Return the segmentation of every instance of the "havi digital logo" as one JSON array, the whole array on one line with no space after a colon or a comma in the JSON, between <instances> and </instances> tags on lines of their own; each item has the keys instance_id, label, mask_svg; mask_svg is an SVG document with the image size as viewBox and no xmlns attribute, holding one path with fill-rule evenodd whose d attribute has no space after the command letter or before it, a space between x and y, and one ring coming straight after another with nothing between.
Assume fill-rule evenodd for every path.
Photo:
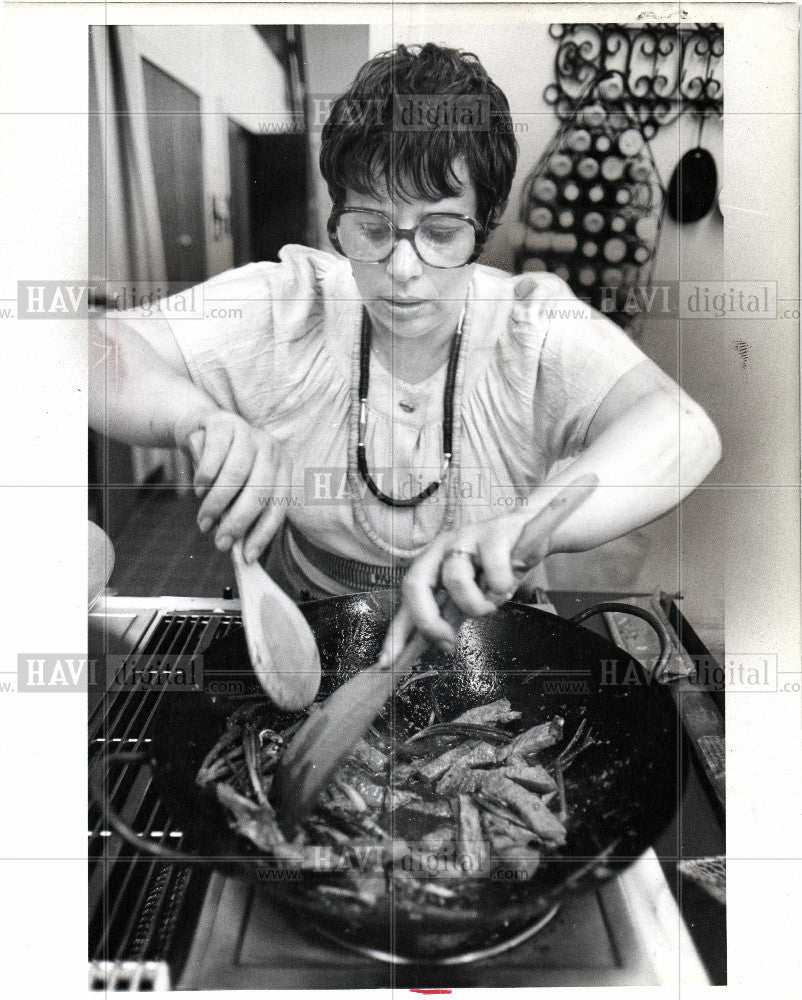
<instances>
[{"instance_id":1,"label":"havi digital logo","mask_svg":"<svg viewBox=\"0 0 802 1000\"><path fill-rule=\"evenodd\" d=\"M18 654L17 677L17 692L73 692L86 693L90 685L94 685L96 678L96 661L88 658L85 654L38 654Z\"/></svg>"}]
</instances>

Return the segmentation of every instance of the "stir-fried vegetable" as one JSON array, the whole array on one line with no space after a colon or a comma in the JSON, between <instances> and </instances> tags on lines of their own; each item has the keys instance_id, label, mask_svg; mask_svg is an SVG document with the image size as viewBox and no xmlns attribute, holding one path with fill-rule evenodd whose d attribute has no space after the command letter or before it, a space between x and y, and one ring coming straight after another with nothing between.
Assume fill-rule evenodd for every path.
<instances>
[{"instance_id":1,"label":"stir-fried vegetable","mask_svg":"<svg viewBox=\"0 0 802 1000\"><path fill-rule=\"evenodd\" d=\"M281 734L259 726L259 704L241 709L230 718L227 731L203 762L197 777L198 784L212 788L234 828L277 864L307 871L344 873L338 884L323 886L325 898L365 907L375 905L392 890L393 904L417 913L449 906L458 895L460 881L496 875L513 867L517 878L532 878L544 856L565 846L570 815L563 773L577 755L594 741L582 725L563 751L548 762L537 760L539 754L563 741L563 721L559 716L518 733L512 731L521 715L504 699L466 711L450 722L431 725L403 741L393 742L373 728L357 745L291 842L282 835L268 797L273 771L295 726Z\"/></svg>"}]
</instances>

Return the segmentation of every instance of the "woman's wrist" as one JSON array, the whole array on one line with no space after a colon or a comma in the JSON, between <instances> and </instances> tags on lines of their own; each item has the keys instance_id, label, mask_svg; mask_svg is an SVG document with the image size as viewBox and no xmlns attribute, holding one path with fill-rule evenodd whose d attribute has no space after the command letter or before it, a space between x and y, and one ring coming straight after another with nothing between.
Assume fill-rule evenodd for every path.
<instances>
[{"instance_id":1,"label":"woman's wrist","mask_svg":"<svg viewBox=\"0 0 802 1000\"><path fill-rule=\"evenodd\" d=\"M174 401L176 409L171 422L170 434L176 448L186 448L190 437L196 431L203 430L207 421L211 416L225 412L211 398L193 385L192 392L183 392L177 395Z\"/></svg>"},{"instance_id":2,"label":"woman's wrist","mask_svg":"<svg viewBox=\"0 0 802 1000\"><path fill-rule=\"evenodd\" d=\"M568 541L573 534L572 525L577 516L581 519L587 517L586 502L598 489L599 479L595 473L583 472L572 465L571 469L564 470L553 480L536 488L527 498L527 502L512 515L520 529L513 551L513 561L518 569L522 568L531 569L550 554L566 550Z\"/></svg>"},{"instance_id":3,"label":"woman's wrist","mask_svg":"<svg viewBox=\"0 0 802 1000\"><path fill-rule=\"evenodd\" d=\"M555 494L555 491L547 490L542 487L538 487L523 498L523 502L518 507L504 516L517 530L516 540L521 538L527 526L548 504Z\"/></svg>"}]
</instances>

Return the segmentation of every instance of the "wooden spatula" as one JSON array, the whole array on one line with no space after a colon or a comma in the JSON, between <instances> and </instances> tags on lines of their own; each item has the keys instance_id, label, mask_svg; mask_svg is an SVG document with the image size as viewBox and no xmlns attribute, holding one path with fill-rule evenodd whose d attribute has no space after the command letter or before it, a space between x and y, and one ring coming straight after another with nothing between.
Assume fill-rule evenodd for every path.
<instances>
[{"instance_id":1,"label":"wooden spatula","mask_svg":"<svg viewBox=\"0 0 802 1000\"><path fill-rule=\"evenodd\" d=\"M315 638L304 616L296 604L272 579L258 563L247 563L244 558L241 539L233 544L231 554L242 607L243 624L250 660L259 682L269 697L281 710L294 711L307 707L318 694L321 677L321 662ZM203 450L204 431L196 431L189 438L187 444L197 465Z\"/></svg>"},{"instance_id":2,"label":"wooden spatula","mask_svg":"<svg viewBox=\"0 0 802 1000\"><path fill-rule=\"evenodd\" d=\"M312 709L309 717L292 739L281 758L273 779L271 797L281 829L289 838L302 818L308 814L344 758L360 739L391 695L396 685L410 672L427 648L430 641L416 631L389 666L381 667L377 664L362 671L333 692L326 701ZM526 525L513 551L513 563L527 567L537 563L548 553L550 538L557 526L582 504L598 485L597 476L586 474L568 485ZM443 617L455 628L462 622L462 615L449 599L442 608Z\"/></svg>"},{"instance_id":3,"label":"wooden spatula","mask_svg":"<svg viewBox=\"0 0 802 1000\"><path fill-rule=\"evenodd\" d=\"M289 711L304 708L312 702L318 693L321 677L321 662L315 638L304 616L292 599L278 586L258 563L245 563L241 542L237 540L232 547L231 554L241 601L243 623L250 660L261 685L269 697L279 708Z\"/></svg>"}]
</instances>

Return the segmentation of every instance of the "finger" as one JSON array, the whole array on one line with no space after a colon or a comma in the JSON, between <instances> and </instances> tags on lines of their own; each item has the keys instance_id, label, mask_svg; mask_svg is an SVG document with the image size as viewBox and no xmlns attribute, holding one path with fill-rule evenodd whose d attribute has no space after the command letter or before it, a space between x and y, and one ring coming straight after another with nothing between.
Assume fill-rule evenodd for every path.
<instances>
[{"instance_id":1,"label":"finger","mask_svg":"<svg viewBox=\"0 0 802 1000\"><path fill-rule=\"evenodd\" d=\"M439 606L434 596L442 554L442 545L437 545L426 551L416 560L404 579L402 586L403 601L416 627L432 641L440 644L443 649L450 652L456 643L456 632L441 616Z\"/></svg>"},{"instance_id":2,"label":"finger","mask_svg":"<svg viewBox=\"0 0 802 1000\"><path fill-rule=\"evenodd\" d=\"M215 541L219 548L223 538L241 539L261 514L274 510L268 502L273 498L275 474L271 461L271 456L263 449L257 453L248 479L221 518L216 533Z\"/></svg>"},{"instance_id":3,"label":"finger","mask_svg":"<svg viewBox=\"0 0 802 1000\"><path fill-rule=\"evenodd\" d=\"M190 452L193 461L196 467L200 462L204 448L205 438L205 431L202 429L196 429L186 440L186 446Z\"/></svg>"},{"instance_id":4,"label":"finger","mask_svg":"<svg viewBox=\"0 0 802 1000\"><path fill-rule=\"evenodd\" d=\"M376 665L381 669L389 668L408 641L415 629L415 625L407 606L402 602L401 606L391 622Z\"/></svg>"},{"instance_id":5,"label":"finger","mask_svg":"<svg viewBox=\"0 0 802 1000\"><path fill-rule=\"evenodd\" d=\"M445 559L441 566L441 582L452 598L454 602L465 615L475 616L491 613L495 608L484 595L476 582L474 565L472 561L463 555L454 555Z\"/></svg>"},{"instance_id":6,"label":"finger","mask_svg":"<svg viewBox=\"0 0 802 1000\"><path fill-rule=\"evenodd\" d=\"M271 504L264 510L248 533L244 548L244 558L247 563L252 563L260 557L276 533L285 516L285 510L280 506Z\"/></svg>"},{"instance_id":7,"label":"finger","mask_svg":"<svg viewBox=\"0 0 802 1000\"><path fill-rule=\"evenodd\" d=\"M197 413L187 413L177 420L175 429L174 438L177 447L189 453L192 458L196 460L199 458L199 453L194 451L199 435L203 436L205 429L205 420L220 411L210 411L204 416L199 417Z\"/></svg>"},{"instance_id":8,"label":"finger","mask_svg":"<svg viewBox=\"0 0 802 1000\"><path fill-rule=\"evenodd\" d=\"M478 552L482 574L482 581L484 589L497 596L509 600L516 586L516 579L511 565L509 544L502 538L496 535L480 542Z\"/></svg>"},{"instance_id":9,"label":"finger","mask_svg":"<svg viewBox=\"0 0 802 1000\"><path fill-rule=\"evenodd\" d=\"M216 523L248 480L255 457L247 442L247 435L235 431L230 450L213 484L209 489L198 514L199 525L207 522Z\"/></svg>"},{"instance_id":10,"label":"finger","mask_svg":"<svg viewBox=\"0 0 802 1000\"><path fill-rule=\"evenodd\" d=\"M201 496L216 480L230 450L235 431L233 423L229 422L211 424L205 431L203 451L195 470L194 483L196 495Z\"/></svg>"}]
</instances>

